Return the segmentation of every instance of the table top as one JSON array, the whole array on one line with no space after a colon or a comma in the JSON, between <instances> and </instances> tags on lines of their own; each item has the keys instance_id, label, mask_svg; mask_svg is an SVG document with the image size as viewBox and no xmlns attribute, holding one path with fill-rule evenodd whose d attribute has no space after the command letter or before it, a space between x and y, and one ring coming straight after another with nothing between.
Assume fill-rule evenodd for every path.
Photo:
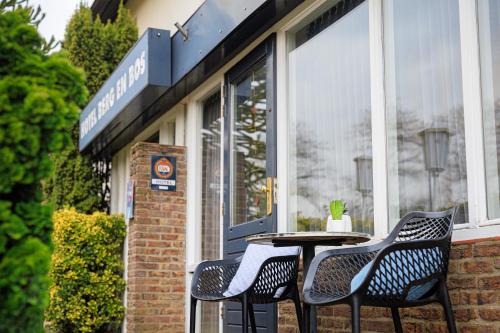
<instances>
[{"instance_id":1,"label":"table top","mask_svg":"<svg viewBox=\"0 0 500 333\"><path fill-rule=\"evenodd\" d=\"M299 245L300 246L334 245L336 246L343 245L352 245L369 241L371 238L370 234L355 232L287 232L283 233L269 233L253 235L246 238L247 242L251 243L272 245L279 246Z\"/></svg>"}]
</instances>

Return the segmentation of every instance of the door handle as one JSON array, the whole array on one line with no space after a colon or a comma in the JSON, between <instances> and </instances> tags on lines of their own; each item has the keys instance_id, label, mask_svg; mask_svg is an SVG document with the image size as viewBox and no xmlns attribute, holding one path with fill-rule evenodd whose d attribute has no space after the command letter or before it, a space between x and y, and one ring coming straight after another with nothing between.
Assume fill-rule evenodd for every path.
<instances>
[{"instance_id":1,"label":"door handle","mask_svg":"<svg viewBox=\"0 0 500 333\"><path fill-rule=\"evenodd\" d=\"M267 177L266 180L266 185L261 186L260 190L262 191L260 192L266 193L267 215L271 215L273 212L273 178L271 177Z\"/></svg>"}]
</instances>

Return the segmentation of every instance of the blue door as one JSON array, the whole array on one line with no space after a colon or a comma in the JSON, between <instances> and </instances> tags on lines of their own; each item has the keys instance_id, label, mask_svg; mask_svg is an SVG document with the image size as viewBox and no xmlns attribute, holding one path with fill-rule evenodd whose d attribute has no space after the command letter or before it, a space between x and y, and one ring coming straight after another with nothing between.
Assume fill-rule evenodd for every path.
<instances>
[{"instance_id":1,"label":"blue door","mask_svg":"<svg viewBox=\"0 0 500 333\"><path fill-rule=\"evenodd\" d=\"M226 74L225 80L224 141L224 258L237 256L244 252L247 245L245 238L250 235L276 231L276 206L274 200L274 181L276 174L275 87L275 39L273 35L258 47ZM276 305L256 305L254 308L259 332L277 332ZM241 304L228 302L224 307L224 332L241 332Z\"/></svg>"}]
</instances>

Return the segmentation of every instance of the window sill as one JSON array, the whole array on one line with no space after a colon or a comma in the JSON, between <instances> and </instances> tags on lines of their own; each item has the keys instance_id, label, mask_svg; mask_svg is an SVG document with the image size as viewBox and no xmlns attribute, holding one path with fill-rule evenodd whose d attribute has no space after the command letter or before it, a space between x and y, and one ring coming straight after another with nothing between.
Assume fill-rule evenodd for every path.
<instances>
[{"instance_id":1,"label":"window sill","mask_svg":"<svg viewBox=\"0 0 500 333\"><path fill-rule=\"evenodd\" d=\"M491 222L496 222L494 223L488 223L488 225L483 224L479 226L475 227L462 228L454 231L452 239L453 239L453 242L478 239L496 237L500 236L500 219L495 221L488 221Z\"/></svg>"}]
</instances>

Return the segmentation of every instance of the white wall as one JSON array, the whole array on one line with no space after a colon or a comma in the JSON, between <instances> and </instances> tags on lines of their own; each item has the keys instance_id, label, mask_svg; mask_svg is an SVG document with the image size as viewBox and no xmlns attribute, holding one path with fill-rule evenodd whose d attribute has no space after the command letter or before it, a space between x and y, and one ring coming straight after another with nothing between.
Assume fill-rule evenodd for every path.
<instances>
[{"instance_id":1,"label":"white wall","mask_svg":"<svg viewBox=\"0 0 500 333\"><path fill-rule=\"evenodd\" d=\"M128 0L125 6L130 9L132 15L135 19L139 30L139 36L149 27L165 29L170 30L172 36L177 30L174 25L177 22L184 24L196 10L205 0Z\"/></svg>"}]
</instances>

